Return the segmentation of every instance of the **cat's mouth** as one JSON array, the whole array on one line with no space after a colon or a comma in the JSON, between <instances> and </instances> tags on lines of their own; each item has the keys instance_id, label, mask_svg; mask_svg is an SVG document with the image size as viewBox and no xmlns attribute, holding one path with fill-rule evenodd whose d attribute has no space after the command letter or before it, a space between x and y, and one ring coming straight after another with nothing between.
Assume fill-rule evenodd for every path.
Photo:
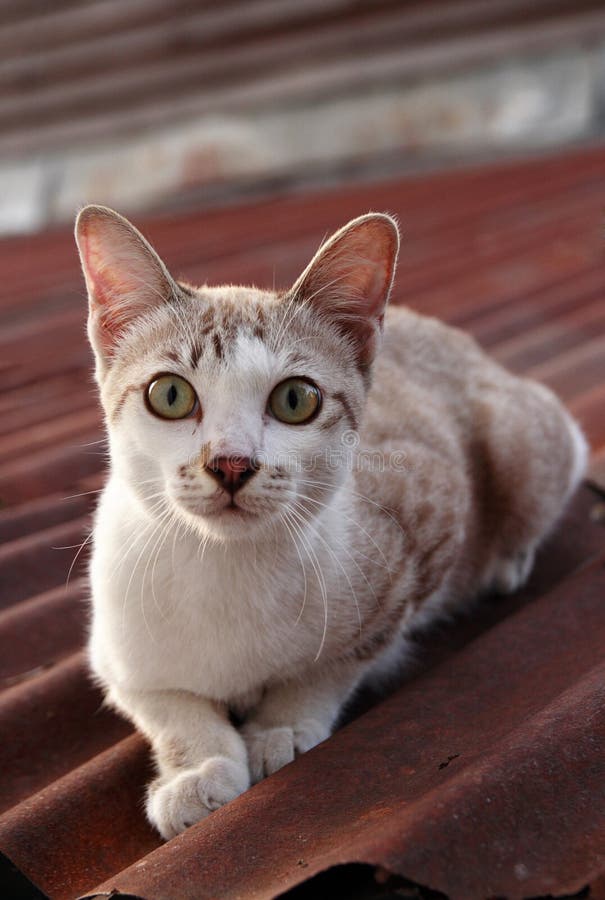
<instances>
[{"instance_id":1,"label":"cat's mouth","mask_svg":"<svg viewBox=\"0 0 605 900\"><path fill-rule=\"evenodd\" d=\"M205 519L216 521L220 519L229 520L256 518L258 514L254 511L246 508L239 504L235 498L231 498L228 502L221 505L209 506L202 504L193 508L187 503L188 510Z\"/></svg>"},{"instance_id":2,"label":"cat's mouth","mask_svg":"<svg viewBox=\"0 0 605 900\"><path fill-rule=\"evenodd\" d=\"M247 517L251 517L257 514L240 506L232 500L230 503L217 510L212 511L209 515L214 517L223 515L230 517L240 516Z\"/></svg>"},{"instance_id":3,"label":"cat's mouth","mask_svg":"<svg viewBox=\"0 0 605 900\"><path fill-rule=\"evenodd\" d=\"M225 531L229 534L248 534L259 525L272 520L283 506L274 497L242 496L216 496L212 497L192 496L192 492L175 494L174 501L177 507L188 516L190 520L204 528L204 522L210 530L216 530L221 533Z\"/></svg>"}]
</instances>

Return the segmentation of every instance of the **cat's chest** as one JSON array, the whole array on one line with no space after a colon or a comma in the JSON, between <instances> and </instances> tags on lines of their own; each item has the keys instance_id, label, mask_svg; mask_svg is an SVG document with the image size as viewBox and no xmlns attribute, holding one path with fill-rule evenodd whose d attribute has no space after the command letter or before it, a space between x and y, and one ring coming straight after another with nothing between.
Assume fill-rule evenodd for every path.
<instances>
[{"instance_id":1,"label":"cat's chest","mask_svg":"<svg viewBox=\"0 0 605 900\"><path fill-rule=\"evenodd\" d=\"M143 553L139 562L136 545L122 566L107 565L108 547L102 551L106 559L95 562L100 575L96 582L92 642L93 665L96 657L111 668L111 676L139 689L182 689L201 693L219 700L231 700L286 672L293 672L308 656L317 640L316 627L309 628L304 612L300 617L302 588L295 573L284 573L281 578L272 573L267 561L250 559L234 554L202 554L196 546L185 543L168 546L156 554ZM312 594L306 599L310 609L316 603Z\"/></svg>"}]
</instances>

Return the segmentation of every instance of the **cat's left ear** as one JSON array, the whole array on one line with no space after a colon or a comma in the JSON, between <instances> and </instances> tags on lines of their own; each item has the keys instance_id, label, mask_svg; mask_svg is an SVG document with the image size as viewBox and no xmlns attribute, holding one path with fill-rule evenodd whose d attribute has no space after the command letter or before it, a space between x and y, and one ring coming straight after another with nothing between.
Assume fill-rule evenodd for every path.
<instances>
[{"instance_id":1,"label":"cat's left ear","mask_svg":"<svg viewBox=\"0 0 605 900\"><path fill-rule=\"evenodd\" d=\"M76 220L75 235L89 296L89 337L97 356L100 372L104 371L123 332L138 317L175 296L176 286L160 258L143 236L129 221L111 209L101 206L89 205L82 210Z\"/></svg>"},{"instance_id":2,"label":"cat's left ear","mask_svg":"<svg viewBox=\"0 0 605 900\"><path fill-rule=\"evenodd\" d=\"M393 282L399 247L399 233L396 221L388 214L370 213L351 221L324 243L292 289L291 296L316 308L319 313L332 321L353 340L356 346L360 363L365 367L371 363L377 350L385 309Z\"/></svg>"}]
</instances>

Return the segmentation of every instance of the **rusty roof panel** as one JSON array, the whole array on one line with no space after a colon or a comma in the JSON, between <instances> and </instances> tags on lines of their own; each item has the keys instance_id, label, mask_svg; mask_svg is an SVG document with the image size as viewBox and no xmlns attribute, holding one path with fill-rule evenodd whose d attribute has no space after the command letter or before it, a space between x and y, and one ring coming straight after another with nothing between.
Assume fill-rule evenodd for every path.
<instances>
[{"instance_id":1,"label":"rusty roof panel","mask_svg":"<svg viewBox=\"0 0 605 900\"><path fill-rule=\"evenodd\" d=\"M76 550L82 542L82 535L86 533L89 520L87 516L58 524L12 541L0 548L0 565L2 574L3 594L1 606L13 604L32 595L64 583ZM32 559L36 559L36 565L32 567Z\"/></svg>"},{"instance_id":2,"label":"rusty roof panel","mask_svg":"<svg viewBox=\"0 0 605 900\"><path fill-rule=\"evenodd\" d=\"M92 495L87 493L82 496L66 497L63 493L49 494L0 510L0 544L4 545L21 537L26 537L39 530L43 530L81 517L91 510L92 502ZM13 555L13 549L6 554L8 558Z\"/></svg>"},{"instance_id":3,"label":"rusty roof panel","mask_svg":"<svg viewBox=\"0 0 605 900\"><path fill-rule=\"evenodd\" d=\"M161 843L143 817L141 800L145 783L151 778L144 740L134 735L121 740L114 733L107 742L107 749L97 745L86 762L69 770L66 774L13 808L0 819L0 844L10 859L52 898L71 898L87 890L109 872L125 868L143 858Z\"/></svg>"},{"instance_id":4,"label":"rusty roof panel","mask_svg":"<svg viewBox=\"0 0 605 900\"><path fill-rule=\"evenodd\" d=\"M363 862L369 869L337 870L328 896L343 896L345 879L373 878L376 867L455 898L562 896L590 886L590 898L605 896L605 774L602 761L605 554L603 498L584 487L540 556L529 586L514 597L484 602L466 619L419 639L418 671L389 698L361 697L347 723L333 738L163 847L142 814L143 787L150 771L144 741L102 704L101 696L87 675L81 646L86 626L85 545L65 583L77 549L85 539L106 459L84 337L84 294L70 233L59 231L0 243L0 353L3 378L0 395L0 733L11 738L0 743L0 849L52 900L117 889L151 900L212 897L275 897L335 866ZM401 218L406 236L394 299L464 326L505 363L520 372L532 372L559 389L586 429L594 446L594 483L605 485L605 411L602 210L605 199L605 149L597 148L556 158L347 188L199 213L194 210L152 220L142 226L173 268L185 277L266 282L283 284L298 273L324 233L369 208L387 208ZM320 882L310 882L307 896L319 896Z\"/></svg>"},{"instance_id":5,"label":"rusty roof panel","mask_svg":"<svg viewBox=\"0 0 605 900\"><path fill-rule=\"evenodd\" d=\"M62 584L15 604L0 615L0 645L3 649L0 665L0 685L6 687L31 678L33 674L49 668L65 656L81 647L85 637L85 624L87 613L84 601L88 595L87 581L79 577L68 585Z\"/></svg>"},{"instance_id":6,"label":"rusty roof panel","mask_svg":"<svg viewBox=\"0 0 605 900\"><path fill-rule=\"evenodd\" d=\"M3 745L2 754L3 772L10 772L10 778L4 778L1 785L0 808L9 809L20 800L49 785L76 766L81 765L130 731L129 727L102 707L100 695L87 680L82 652L78 652L67 657L44 672L34 674L31 680L5 688L0 698L0 720L2 734L12 736ZM4 833L5 819L2 815L0 832Z\"/></svg>"}]
</instances>

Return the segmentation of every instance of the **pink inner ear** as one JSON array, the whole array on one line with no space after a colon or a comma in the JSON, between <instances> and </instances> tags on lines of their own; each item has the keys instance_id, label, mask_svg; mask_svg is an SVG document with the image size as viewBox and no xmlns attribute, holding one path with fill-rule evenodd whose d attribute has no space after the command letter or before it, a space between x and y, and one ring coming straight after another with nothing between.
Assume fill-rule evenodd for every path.
<instances>
[{"instance_id":1,"label":"pink inner ear","mask_svg":"<svg viewBox=\"0 0 605 900\"><path fill-rule=\"evenodd\" d=\"M94 228L85 227L80 233L80 248L90 301L91 320L96 326L98 339L105 350L109 350L114 343L117 336L131 317L136 314L136 308L127 303L129 288L127 280L120 276L119 270L106 263L102 246L95 238Z\"/></svg>"},{"instance_id":2,"label":"pink inner ear","mask_svg":"<svg viewBox=\"0 0 605 900\"><path fill-rule=\"evenodd\" d=\"M355 236L356 240L354 249L359 253L360 261L359 271L363 282L359 287L364 299L363 308L366 315L382 317L383 308L388 298L398 246L398 237L391 224L387 228L382 220L380 222L370 221L361 226Z\"/></svg>"},{"instance_id":3,"label":"pink inner ear","mask_svg":"<svg viewBox=\"0 0 605 900\"><path fill-rule=\"evenodd\" d=\"M333 243L320 250L304 277L308 288L302 292L309 297L313 294L317 304L322 306L328 313L331 305L335 313L347 309L351 313L372 317L381 315L391 284L398 246L397 233L392 223L381 218L377 221L371 219L355 224L337 236Z\"/></svg>"},{"instance_id":4,"label":"pink inner ear","mask_svg":"<svg viewBox=\"0 0 605 900\"><path fill-rule=\"evenodd\" d=\"M171 281L159 258L141 235L124 219L111 211L96 207L84 209L78 220L76 235L90 299L91 322L99 340L105 349L109 349L120 332L135 318L161 303L171 295Z\"/></svg>"},{"instance_id":5,"label":"pink inner ear","mask_svg":"<svg viewBox=\"0 0 605 900\"><path fill-rule=\"evenodd\" d=\"M92 301L101 306L106 306L119 291L119 283L117 279L112 277L111 270L103 266L103 256L99 244L94 240L94 227L92 236L90 226L86 224L81 227L80 234L80 250L88 289Z\"/></svg>"},{"instance_id":6,"label":"pink inner ear","mask_svg":"<svg viewBox=\"0 0 605 900\"><path fill-rule=\"evenodd\" d=\"M360 360L365 364L370 362L376 350L378 337L392 281L399 243L396 225L387 215L370 214L352 222L320 249L295 286L297 296L314 306L323 315L331 319L356 340Z\"/></svg>"},{"instance_id":7,"label":"pink inner ear","mask_svg":"<svg viewBox=\"0 0 605 900\"><path fill-rule=\"evenodd\" d=\"M360 285L360 292L363 293L365 300L364 306L366 314L371 316L375 315L383 308L390 280L390 272L388 271L386 258L385 259L364 265L363 270L365 273L364 285Z\"/></svg>"}]
</instances>

